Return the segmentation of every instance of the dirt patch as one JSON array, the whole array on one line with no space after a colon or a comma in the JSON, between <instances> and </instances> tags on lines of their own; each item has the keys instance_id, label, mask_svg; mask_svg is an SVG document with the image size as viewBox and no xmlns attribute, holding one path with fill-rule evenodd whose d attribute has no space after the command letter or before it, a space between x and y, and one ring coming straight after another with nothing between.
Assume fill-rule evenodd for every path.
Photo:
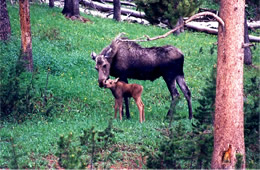
<instances>
[{"instance_id":1,"label":"dirt patch","mask_svg":"<svg viewBox=\"0 0 260 170\"><path fill-rule=\"evenodd\" d=\"M66 15L68 16L64 16L68 19L74 21L75 20L85 23L89 22L92 23L92 21L79 15L73 16L72 16Z\"/></svg>"},{"instance_id":2,"label":"dirt patch","mask_svg":"<svg viewBox=\"0 0 260 170\"><path fill-rule=\"evenodd\" d=\"M112 147L118 147L118 151L122 156L118 159L111 165L108 166L110 170L111 169L143 169L147 167L145 167L146 161L146 157L143 157L142 155L136 146L128 146L120 144L117 144ZM50 154L45 157L44 160L47 161L47 169L51 169L55 168L56 169L62 170L66 169L62 167L59 165L58 157L54 155ZM98 167L94 167L97 169L103 169L104 162L98 162ZM88 165L86 167L87 169L91 169L89 168L92 166Z\"/></svg>"},{"instance_id":3,"label":"dirt patch","mask_svg":"<svg viewBox=\"0 0 260 170\"><path fill-rule=\"evenodd\" d=\"M54 155L49 155L45 158L43 159L46 160L48 162L47 167L49 169L53 169L53 168L61 170L63 170L65 169L60 166L58 161L58 157L57 157Z\"/></svg>"}]
</instances>

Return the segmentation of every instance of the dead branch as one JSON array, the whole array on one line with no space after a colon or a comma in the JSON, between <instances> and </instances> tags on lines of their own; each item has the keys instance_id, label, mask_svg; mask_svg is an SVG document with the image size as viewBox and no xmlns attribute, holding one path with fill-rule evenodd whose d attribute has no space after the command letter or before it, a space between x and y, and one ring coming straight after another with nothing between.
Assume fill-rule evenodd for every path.
<instances>
[{"instance_id":1,"label":"dead branch","mask_svg":"<svg viewBox=\"0 0 260 170\"><path fill-rule=\"evenodd\" d=\"M150 38L148 35L144 35L143 37L133 40L119 39L122 41L136 42L140 42L151 41L163 38L165 38L177 30L181 28L189 22L190 22L195 19L201 16L205 16L209 15L214 17L224 29L224 21L219 17L215 14L210 12L202 12L197 14L196 14L192 16L182 24L181 24L173 29L162 35Z\"/></svg>"},{"instance_id":2,"label":"dead branch","mask_svg":"<svg viewBox=\"0 0 260 170\"><path fill-rule=\"evenodd\" d=\"M186 24L191 21L201 16L207 16L208 15L214 17L219 23L222 27L223 29L225 25L223 20L217 15L211 12L202 12L197 14L196 14L192 16L187 20L185 21L185 25Z\"/></svg>"},{"instance_id":3,"label":"dead branch","mask_svg":"<svg viewBox=\"0 0 260 170\"><path fill-rule=\"evenodd\" d=\"M108 12L113 11L113 5L100 3L99 2L95 2L90 0L80 0L79 3L84 6L87 7L98 10L99 11L104 12ZM121 14L126 15L132 14L130 15L133 16L137 18L145 18L145 14L142 12L140 12L133 10L125 8L121 8Z\"/></svg>"},{"instance_id":4,"label":"dead branch","mask_svg":"<svg viewBox=\"0 0 260 170\"><path fill-rule=\"evenodd\" d=\"M132 6L132 7L136 7L136 4L126 1L120 1L121 5ZM92 0L95 1L100 2L104 4L105 2L112 3L113 3L113 0Z\"/></svg>"}]
</instances>

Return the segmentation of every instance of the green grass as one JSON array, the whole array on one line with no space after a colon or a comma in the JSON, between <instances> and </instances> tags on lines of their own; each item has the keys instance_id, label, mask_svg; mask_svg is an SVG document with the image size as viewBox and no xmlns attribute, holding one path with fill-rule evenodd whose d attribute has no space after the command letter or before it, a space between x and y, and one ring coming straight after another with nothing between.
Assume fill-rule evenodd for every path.
<instances>
[{"instance_id":1,"label":"green grass","mask_svg":"<svg viewBox=\"0 0 260 170\"><path fill-rule=\"evenodd\" d=\"M39 5L33 4L30 8L34 66L39 70L35 81L35 85L39 89L44 89L48 70L50 68L49 80L47 89L48 93L58 98L58 103L61 107L50 117L45 117L39 114L30 115L25 121L15 122L1 121L0 130L0 167L7 167L10 161L4 157L11 157L10 144L4 140L13 136L18 148L19 152L23 154L19 159L19 168L46 168L46 162L43 158L57 151L57 142L61 134L67 135L71 131L77 136L81 135L84 129L94 126L96 129L103 130L107 125L109 120L114 114L114 100L110 91L111 90L99 88L97 82L97 73L94 68L95 62L91 59L90 54L92 51L99 52L112 41L115 36L121 32L126 32L129 38L134 39L144 35L155 36L160 35L168 31L154 26L146 26L123 22L118 23L112 20L99 18L82 14L85 17L89 18L93 22L85 24L77 21L67 20L61 13L62 9L56 8L51 9L44 5ZM161 138L161 134L157 129L162 128L166 126L165 117L170 105L170 97L169 92L162 78L153 82L145 81L130 80L130 83L138 83L144 86L143 98L142 99L145 105L146 123L139 124L138 110L133 100L130 103L131 119L122 121L114 120L114 126L125 131L116 135L116 140L120 143L128 145L144 146L148 146L156 148ZM216 36L187 31L179 36L170 36L164 39L150 42L140 43L144 46L160 46L168 44L173 45L181 49L185 55L184 71L187 83L192 93L193 107L193 111L198 105L198 100L202 89L205 85L205 79L210 76L211 71L216 63L217 52L217 48L214 44L218 41ZM11 22L12 36L9 42L0 44L1 70L5 70L10 65L15 62L19 54L20 44L20 34L18 6L9 6L8 9ZM182 94L182 98L177 106L177 113L175 116L176 121L184 121L189 125L187 103ZM253 63L259 67L259 57L260 51L259 44L256 44L253 54ZM254 69L245 67L245 83L251 75L258 74ZM40 98L40 92L36 92L38 97ZM210 53L212 47L214 50L213 54Z\"/></svg>"}]
</instances>

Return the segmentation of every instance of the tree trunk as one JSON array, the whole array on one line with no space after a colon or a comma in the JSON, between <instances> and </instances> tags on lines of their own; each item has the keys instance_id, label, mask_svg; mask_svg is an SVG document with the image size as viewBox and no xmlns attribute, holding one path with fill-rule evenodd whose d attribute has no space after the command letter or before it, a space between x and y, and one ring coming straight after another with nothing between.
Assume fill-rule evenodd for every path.
<instances>
[{"instance_id":1,"label":"tree trunk","mask_svg":"<svg viewBox=\"0 0 260 170\"><path fill-rule=\"evenodd\" d=\"M54 7L54 0L49 0L49 7L52 8Z\"/></svg>"},{"instance_id":2,"label":"tree trunk","mask_svg":"<svg viewBox=\"0 0 260 170\"><path fill-rule=\"evenodd\" d=\"M243 96L243 71L244 51L243 47L244 39L244 19L241 20L241 16L244 16L245 8L245 0L221 0L220 7L220 17L225 21L225 27L219 27L218 42L217 76L215 109L214 134L214 148L211 166L212 169L231 169L240 168L245 169L245 157L244 134ZM238 155L242 155L242 159L238 159Z\"/></svg>"},{"instance_id":3,"label":"tree trunk","mask_svg":"<svg viewBox=\"0 0 260 170\"><path fill-rule=\"evenodd\" d=\"M11 34L11 30L9 17L7 9L6 0L0 0L0 40L8 40Z\"/></svg>"},{"instance_id":4,"label":"tree trunk","mask_svg":"<svg viewBox=\"0 0 260 170\"><path fill-rule=\"evenodd\" d=\"M246 47L244 50L244 64L247 65L251 65L252 63L252 55L250 47ZM250 41L249 42L248 28L246 14L245 15L245 19L244 30L245 34L244 37L244 41L245 43L249 43Z\"/></svg>"},{"instance_id":5,"label":"tree trunk","mask_svg":"<svg viewBox=\"0 0 260 170\"><path fill-rule=\"evenodd\" d=\"M120 0L113 0L114 9L113 7L114 11L114 14L113 18L117 21L121 21L121 5Z\"/></svg>"},{"instance_id":6,"label":"tree trunk","mask_svg":"<svg viewBox=\"0 0 260 170\"><path fill-rule=\"evenodd\" d=\"M177 27L184 23L183 17L180 17L177 22L175 26L174 27L170 26L173 28ZM183 32L184 32L184 27L181 27L181 28L177 30L172 34L177 35L178 35Z\"/></svg>"},{"instance_id":7,"label":"tree trunk","mask_svg":"<svg viewBox=\"0 0 260 170\"><path fill-rule=\"evenodd\" d=\"M20 17L21 35L21 58L24 62L24 64L27 70L32 72L33 71L33 67L32 48L32 43L31 32L30 19L29 0L19 0L19 13Z\"/></svg>"},{"instance_id":8,"label":"tree trunk","mask_svg":"<svg viewBox=\"0 0 260 170\"><path fill-rule=\"evenodd\" d=\"M64 5L64 7L62 11L63 14L68 17L74 16L78 16L80 15L79 8L79 0L65 0Z\"/></svg>"}]
</instances>

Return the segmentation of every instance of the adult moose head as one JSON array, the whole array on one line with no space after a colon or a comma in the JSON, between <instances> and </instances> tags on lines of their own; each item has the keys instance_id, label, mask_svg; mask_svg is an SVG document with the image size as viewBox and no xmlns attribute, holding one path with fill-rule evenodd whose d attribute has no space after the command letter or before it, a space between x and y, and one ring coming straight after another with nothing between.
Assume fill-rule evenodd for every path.
<instances>
[{"instance_id":1,"label":"adult moose head","mask_svg":"<svg viewBox=\"0 0 260 170\"><path fill-rule=\"evenodd\" d=\"M179 94L176 87L176 82L177 82L187 101L189 110L189 116L190 120L192 117L191 94L189 89L186 84L183 71L184 57L181 51L177 48L169 45L160 47L143 48L138 44L134 42L130 41L126 38L121 39L118 35L111 43L111 44L104 48L98 56L95 52L91 53L92 58L96 63L95 67L98 72L98 78L99 86L102 87L104 86L103 82L109 78L109 75L116 77L119 77L121 81L128 82L127 79L129 78L141 80L149 80L153 81L158 78L162 76L166 83L171 95L173 104ZM130 118L128 103L128 99L125 97L126 113L127 118ZM170 109L167 115L171 114L171 107Z\"/></svg>"}]
</instances>

